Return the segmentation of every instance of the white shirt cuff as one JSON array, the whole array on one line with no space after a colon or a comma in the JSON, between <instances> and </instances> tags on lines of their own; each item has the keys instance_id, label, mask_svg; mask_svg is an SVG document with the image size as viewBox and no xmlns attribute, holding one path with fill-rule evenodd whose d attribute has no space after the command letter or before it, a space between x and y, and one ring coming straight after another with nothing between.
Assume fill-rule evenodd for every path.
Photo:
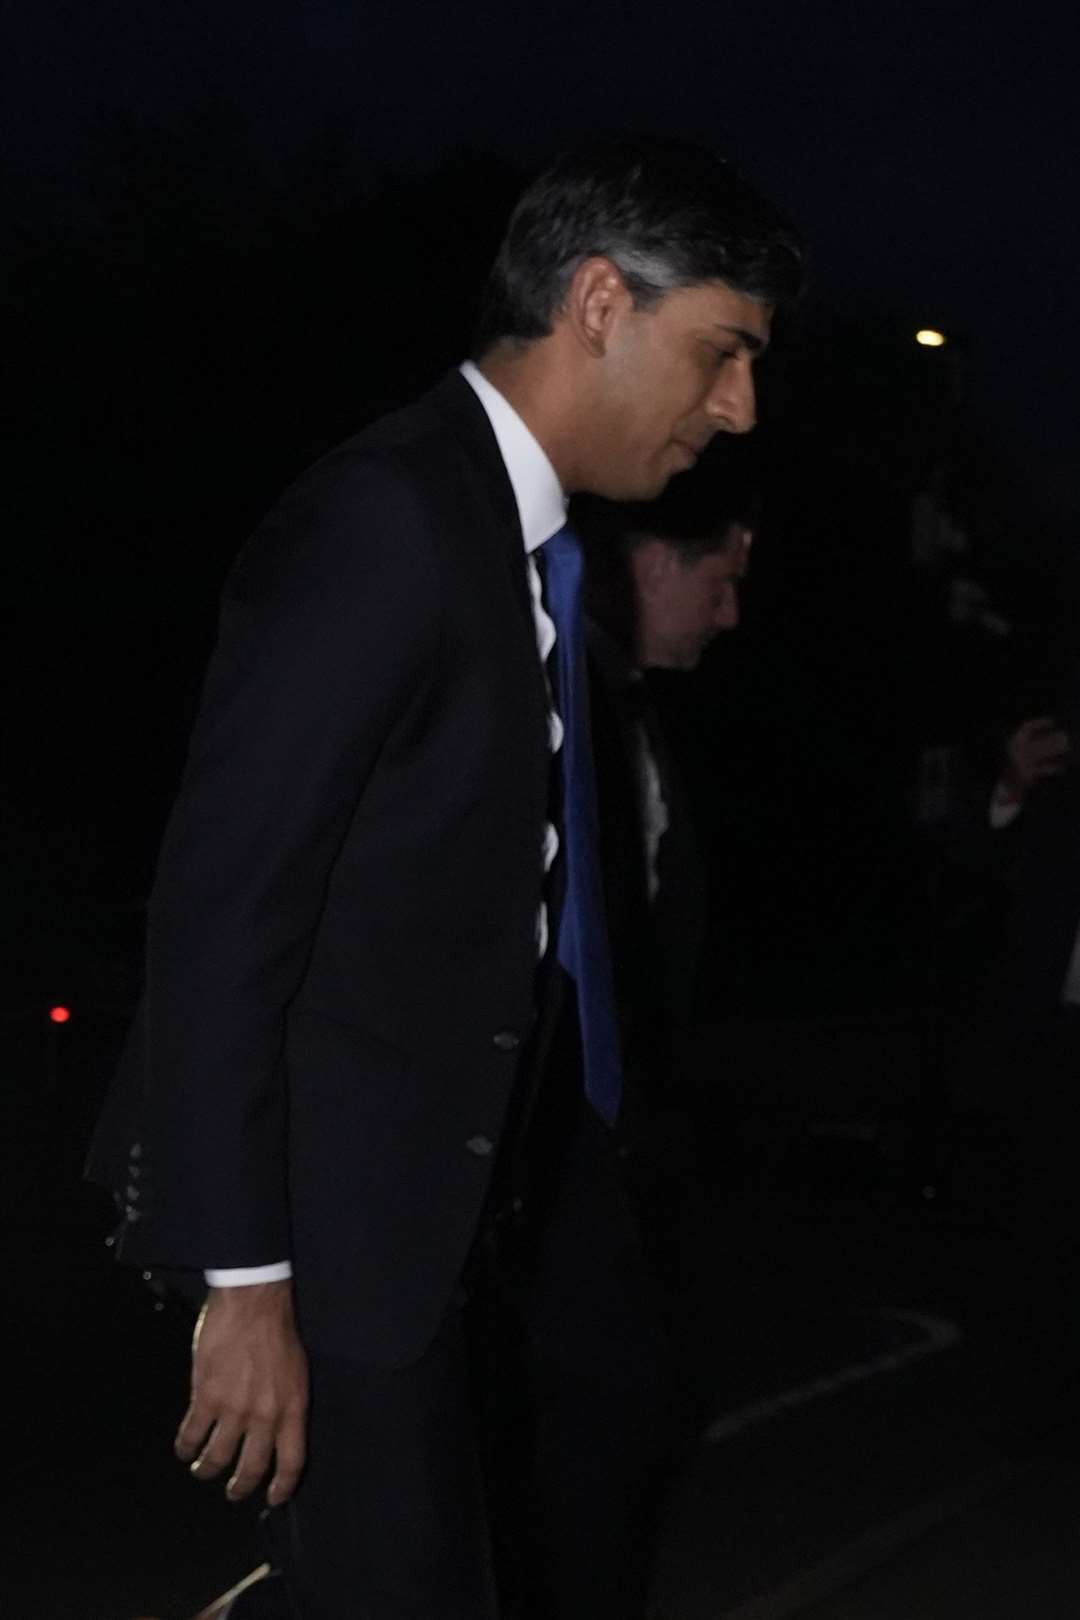
<instances>
[{"instance_id":1,"label":"white shirt cuff","mask_svg":"<svg viewBox=\"0 0 1080 1620\"><path fill-rule=\"evenodd\" d=\"M209 1287L226 1287L249 1286L262 1283L286 1280L292 1278L292 1269L289 1261L251 1267L218 1269L207 1269L204 1273L205 1279Z\"/></svg>"},{"instance_id":2,"label":"white shirt cuff","mask_svg":"<svg viewBox=\"0 0 1080 1620\"><path fill-rule=\"evenodd\" d=\"M989 822L992 829L999 830L1009 826L1020 813L1021 805L1009 794L1000 781L995 787L989 803Z\"/></svg>"}]
</instances>

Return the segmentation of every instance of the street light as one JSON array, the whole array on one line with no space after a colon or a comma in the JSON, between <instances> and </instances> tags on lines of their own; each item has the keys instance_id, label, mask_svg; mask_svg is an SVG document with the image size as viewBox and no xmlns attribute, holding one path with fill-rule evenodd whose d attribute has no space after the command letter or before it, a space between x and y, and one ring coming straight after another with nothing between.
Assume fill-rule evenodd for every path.
<instances>
[{"instance_id":1,"label":"street light","mask_svg":"<svg viewBox=\"0 0 1080 1620\"><path fill-rule=\"evenodd\" d=\"M939 330L930 328L924 328L917 331L915 335L915 341L921 346L931 348L939 348L944 347L947 341L945 334Z\"/></svg>"}]
</instances>

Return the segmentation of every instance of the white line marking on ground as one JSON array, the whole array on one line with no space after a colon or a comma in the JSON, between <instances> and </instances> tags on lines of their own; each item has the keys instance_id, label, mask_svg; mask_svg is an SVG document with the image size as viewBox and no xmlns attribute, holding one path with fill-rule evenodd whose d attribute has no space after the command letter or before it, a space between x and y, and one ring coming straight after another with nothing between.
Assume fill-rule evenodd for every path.
<instances>
[{"instance_id":1,"label":"white line marking on ground","mask_svg":"<svg viewBox=\"0 0 1080 1620\"><path fill-rule=\"evenodd\" d=\"M768 1592L761 1593L725 1611L718 1620L787 1620L829 1599L943 1525L995 1495L1032 1470L1032 1464L1006 1461L879 1525L840 1550Z\"/></svg>"},{"instance_id":2,"label":"white line marking on ground","mask_svg":"<svg viewBox=\"0 0 1080 1620\"><path fill-rule=\"evenodd\" d=\"M708 1426L702 1437L704 1443L718 1442L845 1389L900 1369L950 1348L964 1339L959 1327L946 1319L915 1311L890 1308L881 1308L862 1313L918 1328L922 1336L913 1343L868 1359L854 1363L755 1401L721 1416Z\"/></svg>"}]
</instances>

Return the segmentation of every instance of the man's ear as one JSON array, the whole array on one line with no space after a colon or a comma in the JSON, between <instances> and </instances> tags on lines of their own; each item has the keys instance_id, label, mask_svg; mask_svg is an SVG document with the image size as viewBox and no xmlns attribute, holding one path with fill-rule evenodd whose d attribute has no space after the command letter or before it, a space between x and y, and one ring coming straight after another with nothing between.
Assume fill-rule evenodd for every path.
<instances>
[{"instance_id":1,"label":"man's ear","mask_svg":"<svg viewBox=\"0 0 1080 1620\"><path fill-rule=\"evenodd\" d=\"M635 547L632 554L635 575L639 589L645 594L652 594L664 586L676 562L673 549L660 539L652 537L643 540Z\"/></svg>"},{"instance_id":2,"label":"man's ear","mask_svg":"<svg viewBox=\"0 0 1080 1620\"><path fill-rule=\"evenodd\" d=\"M564 319L579 341L591 355L598 358L604 355L614 324L633 302L620 271L612 260L602 255L584 259L574 272L561 312Z\"/></svg>"}]
</instances>

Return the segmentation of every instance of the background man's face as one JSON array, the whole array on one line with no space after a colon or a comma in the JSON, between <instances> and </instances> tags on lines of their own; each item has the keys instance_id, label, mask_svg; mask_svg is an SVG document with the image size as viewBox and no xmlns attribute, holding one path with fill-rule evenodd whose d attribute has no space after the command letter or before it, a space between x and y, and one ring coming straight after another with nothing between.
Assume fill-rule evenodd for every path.
<instances>
[{"instance_id":1,"label":"background man's face","mask_svg":"<svg viewBox=\"0 0 1080 1620\"><path fill-rule=\"evenodd\" d=\"M752 531L744 524L731 524L722 547L687 563L677 546L658 539L645 541L633 554L637 607L639 660L643 667L690 670L696 667L708 644L722 631L736 627L739 616L738 589L747 567Z\"/></svg>"},{"instance_id":2,"label":"background man's face","mask_svg":"<svg viewBox=\"0 0 1080 1620\"><path fill-rule=\"evenodd\" d=\"M716 282L668 292L651 310L628 309L613 332L604 357L603 419L599 424L594 491L615 499L649 499L660 493L673 474L690 468L716 432L744 433L754 426L756 411L752 365L769 340L771 308Z\"/></svg>"}]
</instances>

